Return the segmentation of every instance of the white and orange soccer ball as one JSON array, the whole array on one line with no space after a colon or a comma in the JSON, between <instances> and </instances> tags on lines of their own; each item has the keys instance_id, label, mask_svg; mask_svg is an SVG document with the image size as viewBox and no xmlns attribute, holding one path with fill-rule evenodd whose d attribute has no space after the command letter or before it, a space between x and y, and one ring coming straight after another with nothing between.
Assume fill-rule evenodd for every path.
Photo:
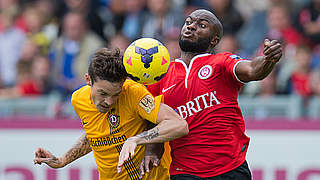
<instances>
[{"instance_id":1,"label":"white and orange soccer ball","mask_svg":"<svg viewBox=\"0 0 320 180\"><path fill-rule=\"evenodd\" d=\"M157 82L164 77L167 72L170 62L170 58L169 53L166 47L162 43L155 39L151 38L142 38L133 42L129 46L125 51L123 59L123 63L130 78L139 83L147 85L153 84Z\"/></svg>"}]
</instances>

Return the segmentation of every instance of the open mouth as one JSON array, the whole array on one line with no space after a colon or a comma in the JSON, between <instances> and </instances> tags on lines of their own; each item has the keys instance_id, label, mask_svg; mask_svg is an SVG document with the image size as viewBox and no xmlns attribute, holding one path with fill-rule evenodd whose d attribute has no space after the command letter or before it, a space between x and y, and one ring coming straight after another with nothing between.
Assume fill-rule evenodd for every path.
<instances>
[{"instance_id":1,"label":"open mouth","mask_svg":"<svg viewBox=\"0 0 320 180\"><path fill-rule=\"evenodd\" d=\"M193 35L193 33L189 31L187 31L182 34L183 38L191 38Z\"/></svg>"},{"instance_id":2,"label":"open mouth","mask_svg":"<svg viewBox=\"0 0 320 180\"><path fill-rule=\"evenodd\" d=\"M110 106L100 105L100 107L102 107L104 109L108 109L109 107Z\"/></svg>"}]
</instances>

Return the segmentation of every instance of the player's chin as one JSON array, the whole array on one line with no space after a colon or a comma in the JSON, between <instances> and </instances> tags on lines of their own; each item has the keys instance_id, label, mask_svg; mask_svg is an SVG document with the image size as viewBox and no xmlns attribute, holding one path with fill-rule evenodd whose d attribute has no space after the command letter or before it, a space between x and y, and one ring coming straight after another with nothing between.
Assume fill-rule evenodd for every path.
<instances>
[{"instance_id":1,"label":"player's chin","mask_svg":"<svg viewBox=\"0 0 320 180\"><path fill-rule=\"evenodd\" d=\"M100 113L104 113L108 112L109 108L99 106L101 107L97 108Z\"/></svg>"}]
</instances>

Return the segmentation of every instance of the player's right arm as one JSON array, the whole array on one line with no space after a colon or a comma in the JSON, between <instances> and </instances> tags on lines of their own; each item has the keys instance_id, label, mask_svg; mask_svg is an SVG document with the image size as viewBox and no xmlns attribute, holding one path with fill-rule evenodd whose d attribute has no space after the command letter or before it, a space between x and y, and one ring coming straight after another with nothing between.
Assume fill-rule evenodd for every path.
<instances>
[{"instance_id":1,"label":"player's right arm","mask_svg":"<svg viewBox=\"0 0 320 180\"><path fill-rule=\"evenodd\" d=\"M54 168L61 168L69 164L79 158L87 154L92 151L92 150L87 139L85 134L83 134L79 139L73 146L73 147L68 150L63 156L59 157L54 156L53 154L46 150L42 148L38 148L35 154L34 164L40 164L44 163L48 165L49 167Z\"/></svg>"},{"instance_id":2,"label":"player's right arm","mask_svg":"<svg viewBox=\"0 0 320 180\"><path fill-rule=\"evenodd\" d=\"M139 167L140 169L140 177L141 179L145 176L144 175L146 171L147 173L154 167L156 167L160 165L160 160L164 152L164 144L162 143L155 143L153 144L145 144L145 156L142 160ZM147 121L147 128L148 130L153 128L157 125Z\"/></svg>"},{"instance_id":3,"label":"player's right arm","mask_svg":"<svg viewBox=\"0 0 320 180\"><path fill-rule=\"evenodd\" d=\"M236 66L235 72L238 78L243 82L247 82L261 80L268 76L271 72L273 69L275 65L280 59L282 55L282 46L279 41L275 40L270 41L269 39L265 39L264 44L264 52L263 50L264 55L263 56L259 56L255 58L251 61L243 61Z\"/></svg>"}]
</instances>

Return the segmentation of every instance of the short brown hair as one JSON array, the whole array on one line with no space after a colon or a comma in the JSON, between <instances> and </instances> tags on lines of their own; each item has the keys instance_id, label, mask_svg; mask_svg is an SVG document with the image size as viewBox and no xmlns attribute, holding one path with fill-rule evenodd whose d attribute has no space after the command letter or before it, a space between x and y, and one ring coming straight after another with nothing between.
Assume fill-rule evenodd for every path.
<instances>
[{"instance_id":1,"label":"short brown hair","mask_svg":"<svg viewBox=\"0 0 320 180\"><path fill-rule=\"evenodd\" d=\"M98 80L106 80L113 83L116 82L120 82L126 79L127 77L127 73L123 64L122 60L122 56L120 50L117 48L110 50L106 48L101 48L95 52L93 56L88 69L88 73L91 79L92 83L92 84Z\"/></svg>"}]
</instances>

